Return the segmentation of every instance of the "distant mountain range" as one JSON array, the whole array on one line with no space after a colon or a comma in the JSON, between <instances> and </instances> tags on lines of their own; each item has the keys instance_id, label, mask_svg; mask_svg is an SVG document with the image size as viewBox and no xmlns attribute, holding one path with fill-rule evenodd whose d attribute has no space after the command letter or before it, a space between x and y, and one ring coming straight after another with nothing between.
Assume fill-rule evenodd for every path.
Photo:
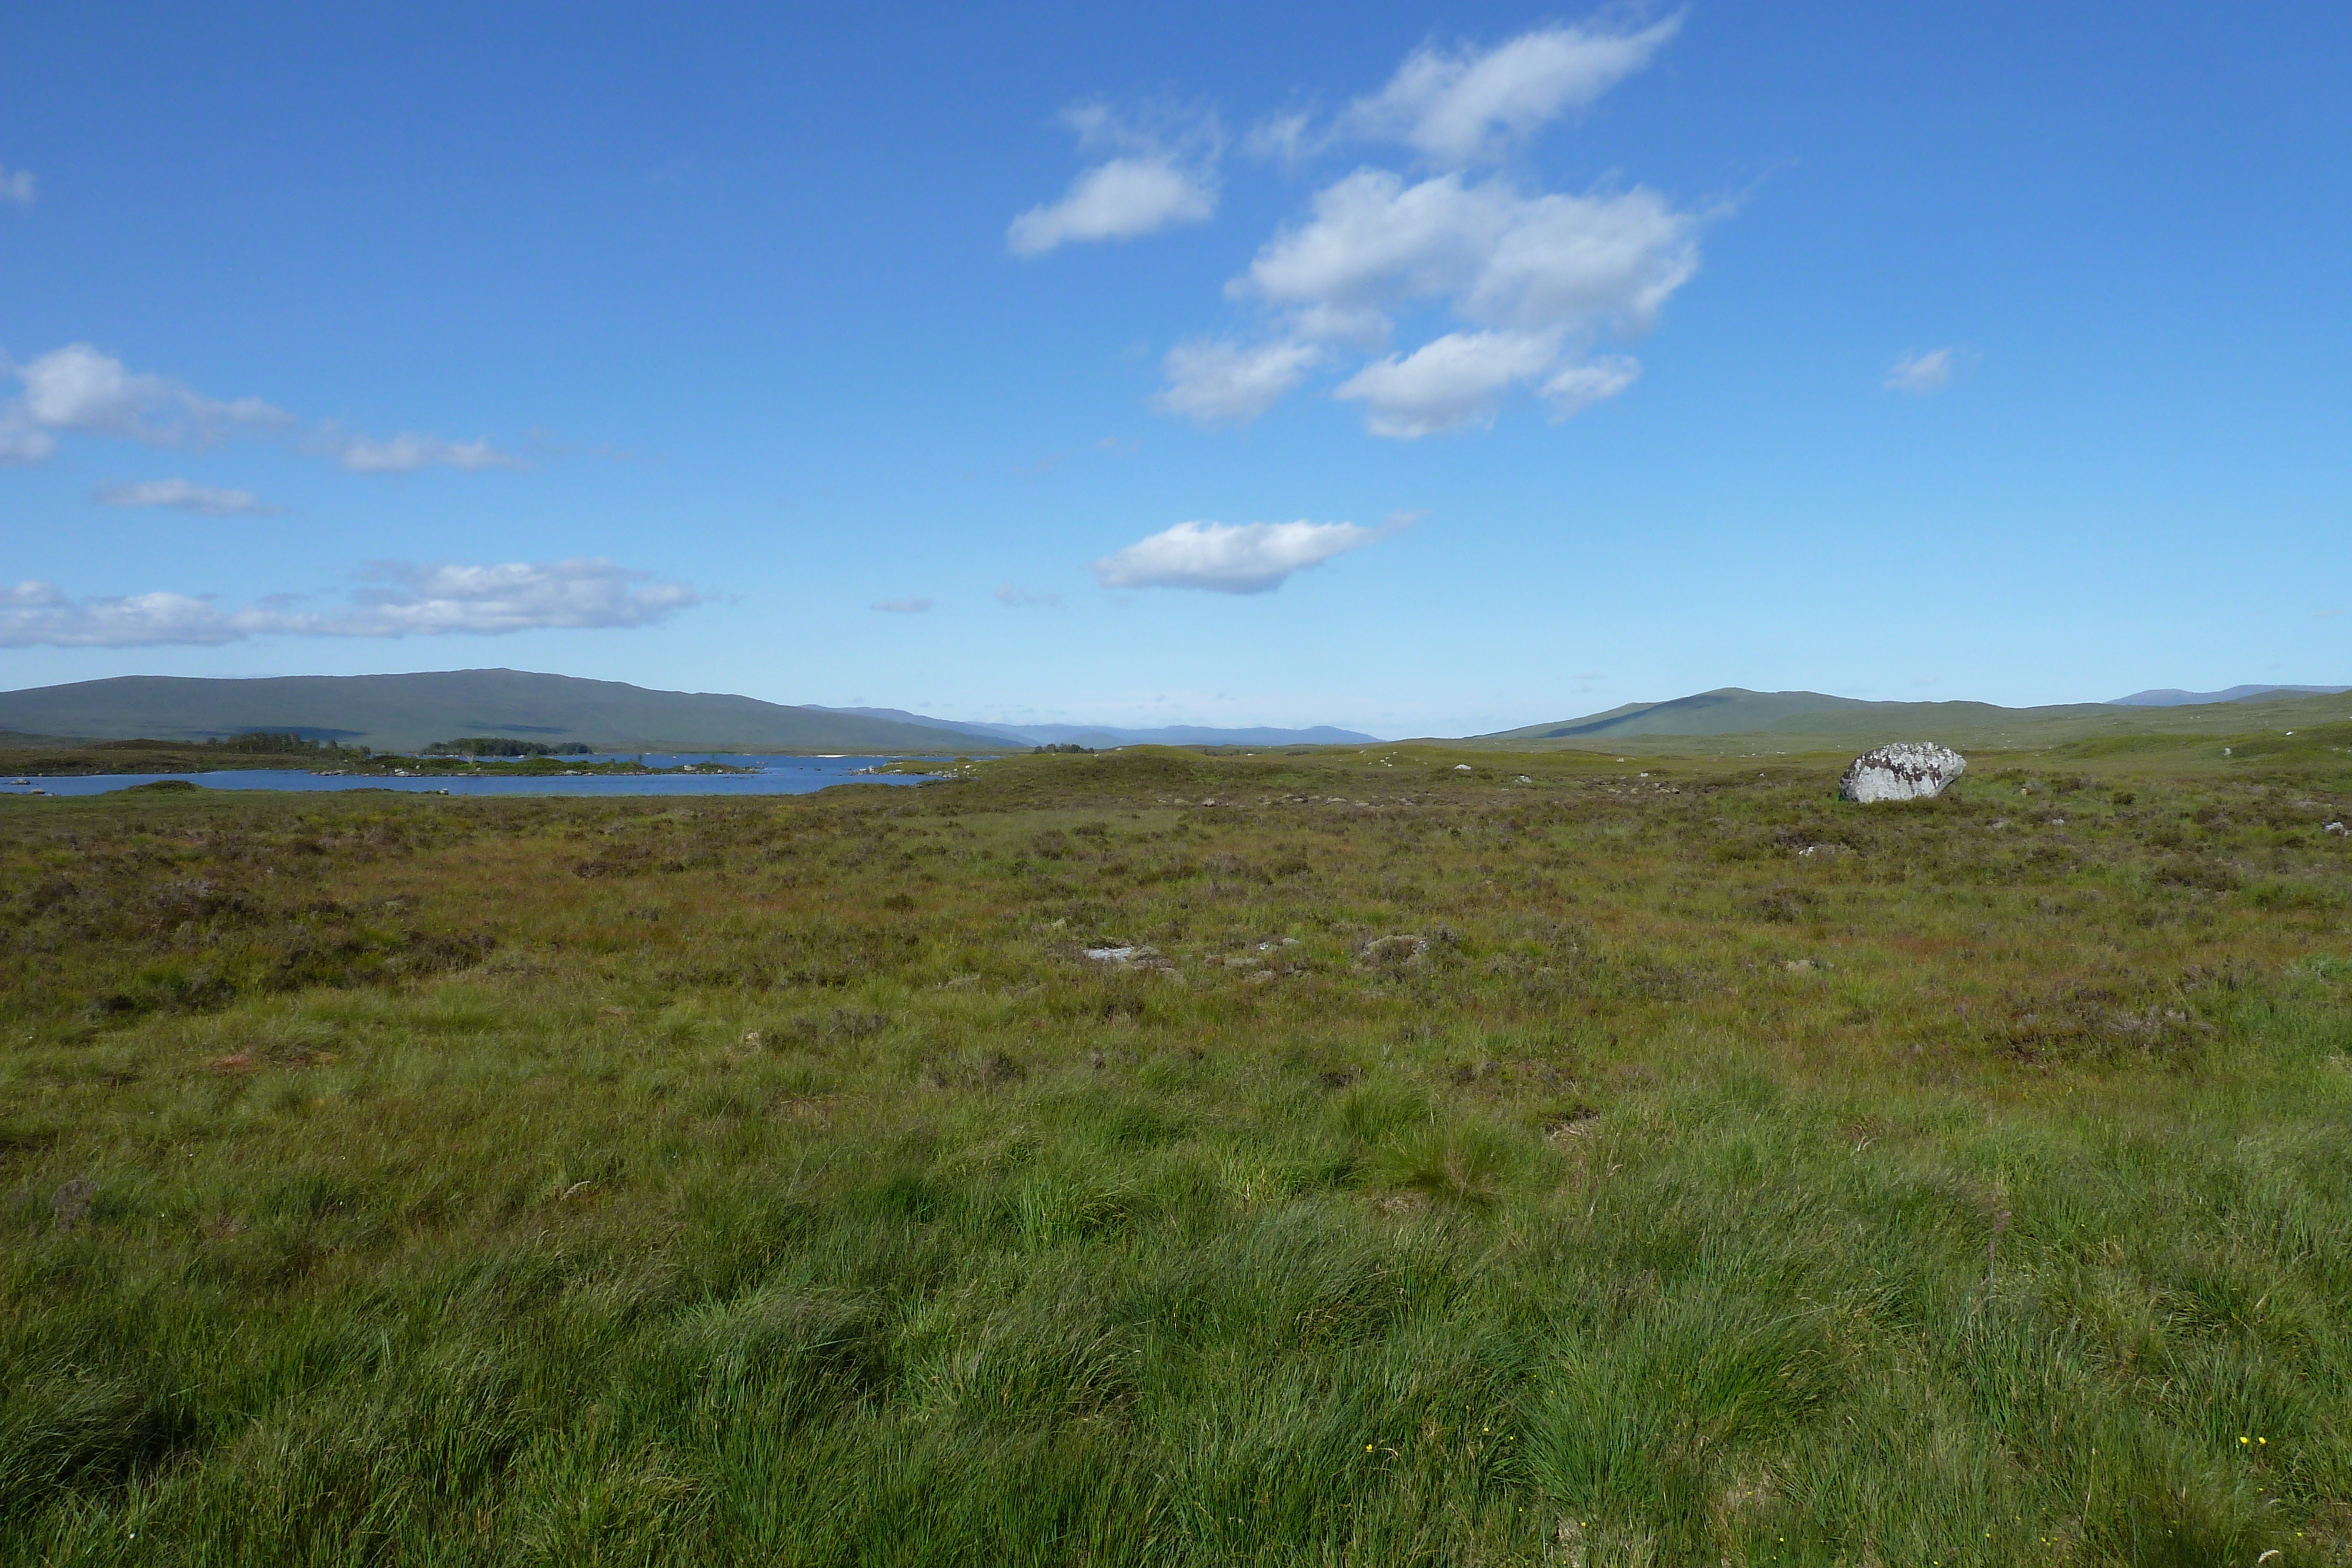
<instances>
[{"instance_id":1,"label":"distant mountain range","mask_svg":"<svg viewBox=\"0 0 2352 1568\"><path fill-rule=\"evenodd\" d=\"M779 705L731 695L656 691L622 683L497 669L408 674L231 679L133 676L0 693L0 731L97 740L142 738L188 742L263 729L399 751L467 736L502 736L619 751L947 752L1073 743L1095 747L1150 743L1185 745L1370 744L1374 737L1326 727L1305 730L1172 727L1141 730L1059 725L1022 727L959 723L893 709Z\"/></svg>"},{"instance_id":2,"label":"distant mountain range","mask_svg":"<svg viewBox=\"0 0 2352 1568\"><path fill-rule=\"evenodd\" d=\"M497 669L408 674L227 679L133 676L0 693L0 733L100 740L149 738L184 743L263 728L398 751L467 736L503 736L620 751L943 753L1073 744L1097 748L1141 744L1255 747L1381 744L1369 734L1328 727L1304 728L984 724L947 720L898 709L780 705L733 695L656 691L621 683ZM2112 702L2011 708L1978 702L1874 702L1810 692L1758 692L1731 687L1472 737L1471 744L1508 747L1602 746L1645 737L1704 742L1731 737L1926 738L1999 747L2150 728L2185 733L2262 723L2273 706L2285 724L2344 716L2323 695L2352 687L2242 685L2210 694L2150 690Z\"/></svg>"},{"instance_id":3,"label":"distant mountain range","mask_svg":"<svg viewBox=\"0 0 2352 1568\"><path fill-rule=\"evenodd\" d=\"M2217 692L2192 693L2177 689L2154 689L2111 700L2114 705L2134 706L2175 706L2210 703L2248 701L2283 694L2338 694L2352 690L2352 685L2241 685Z\"/></svg>"},{"instance_id":4,"label":"distant mountain range","mask_svg":"<svg viewBox=\"0 0 2352 1568\"><path fill-rule=\"evenodd\" d=\"M774 704L730 695L655 691L622 683L496 669L405 674L227 679L133 676L0 693L0 729L93 739L152 738L184 742L266 729L396 751L467 736L504 736L618 751L966 752L985 738L966 730Z\"/></svg>"},{"instance_id":5,"label":"distant mountain range","mask_svg":"<svg viewBox=\"0 0 2352 1568\"><path fill-rule=\"evenodd\" d=\"M1147 744L1182 746L1378 745L1378 737L1326 726L1300 728L1173 726L1140 729L1062 724L1007 725L947 720L891 708L859 707L834 708L818 707L815 711L855 715L950 729L1024 746L1075 744L1097 748Z\"/></svg>"}]
</instances>

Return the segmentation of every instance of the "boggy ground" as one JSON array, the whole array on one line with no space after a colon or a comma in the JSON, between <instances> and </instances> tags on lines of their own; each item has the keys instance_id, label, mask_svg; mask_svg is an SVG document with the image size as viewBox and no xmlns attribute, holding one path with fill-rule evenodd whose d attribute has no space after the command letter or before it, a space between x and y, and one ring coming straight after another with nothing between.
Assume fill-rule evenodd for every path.
<instances>
[{"instance_id":1,"label":"boggy ground","mask_svg":"<svg viewBox=\"0 0 2352 1568\"><path fill-rule=\"evenodd\" d=\"M1166 752L1004 759L952 784L692 802L175 795L0 803L0 1559L27 1563L1497 1563L2315 1564L2352 1561L2352 852L2347 757L2324 746L2249 760L2126 747L2088 759L1984 758L1946 800L1865 810L1833 800L1833 767L1392 751L1213 758Z\"/></svg>"}]
</instances>

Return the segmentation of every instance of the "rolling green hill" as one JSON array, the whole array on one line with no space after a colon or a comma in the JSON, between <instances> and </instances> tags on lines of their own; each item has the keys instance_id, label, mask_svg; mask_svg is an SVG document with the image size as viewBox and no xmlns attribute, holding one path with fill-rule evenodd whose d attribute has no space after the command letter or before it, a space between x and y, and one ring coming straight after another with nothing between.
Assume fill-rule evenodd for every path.
<instances>
[{"instance_id":1,"label":"rolling green hill","mask_svg":"<svg viewBox=\"0 0 2352 1568\"><path fill-rule=\"evenodd\" d=\"M1873 702L1804 691L1762 693L1732 686L1658 703L1628 705L1587 717L1527 727L1478 738L1528 741L1591 739L1597 741L1651 736L1711 736L1763 732L1841 733L1853 729L1874 730L1891 726L1967 726L2096 716L2113 711L2108 704L2091 704L2015 709L1973 702L1913 703Z\"/></svg>"},{"instance_id":2,"label":"rolling green hill","mask_svg":"<svg viewBox=\"0 0 2352 1568\"><path fill-rule=\"evenodd\" d=\"M2344 721L2352 711L2352 698L2343 695L2305 695L2155 707L2101 703L2011 708L1978 702L1873 702L1806 692L1763 693L1726 687L1666 702L1624 706L1603 713L1478 737L1466 744L1513 749L1596 748L1635 745L1654 752L1662 741L1677 749L1719 752L1762 749L1795 751L1900 739L1932 740L1957 746L2028 748L2119 736L2230 736Z\"/></svg>"},{"instance_id":3,"label":"rolling green hill","mask_svg":"<svg viewBox=\"0 0 2352 1568\"><path fill-rule=\"evenodd\" d=\"M0 693L0 730L98 739L151 738L186 742L256 730L276 730L385 749L411 749L454 737L495 735L627 751L952 752L1003 744L967 731L774 704L738 695L656 691L622 683L495 669L400 674L228 679L131 676Z\"/></svg>"}]
</instances>

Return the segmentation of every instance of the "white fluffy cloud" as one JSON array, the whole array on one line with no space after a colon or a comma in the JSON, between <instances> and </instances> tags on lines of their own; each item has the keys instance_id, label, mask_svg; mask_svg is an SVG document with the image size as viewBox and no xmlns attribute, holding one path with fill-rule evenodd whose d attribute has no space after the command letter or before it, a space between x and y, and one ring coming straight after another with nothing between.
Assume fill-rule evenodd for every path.
<instances>
[{"instance_id":1,"label":"white fluffy cloud","mask_svg":"<svg viewBox=\"0 0 2352 1568\"><path fill-rule=\"evenodd\" d=\"M1427 343L1408 356L1392 355L1366 366L1335 390L1335 397L1364 402L1368 427L1372 434L1395 438L1412 438L1492 421L1496 396L1511 385L1542 373L1559 354L1557 339L1502 331L1453 332Z\"/></svg>"},{"instance_id":2,"label":"white fluffy cloud","mask_svg":"<svg viewBox=\"0 0 2352 1568\"><path fill-rule=\"evenodd\" d=\"M55 452L55 433L67 432L123 438L159 447L182 449L209 446L238 434L294 436L301 422L256 396L226 401L207 397L168 377L130 371L120 359L84 342L55 350L26 363L7 366L23 385L23 395L0 406L0 464L41 463ZM459 442L407 432L380 442L324 424L300 439L303 444L355 473L407 473L433 465L467 471L529 466L522 460L483 441Z\"/></svg>"},{"instance_id":3,"label":"white fluffy cloud","mask_svg":"<svg viewBox=\"0 0 2352 1568\"><path fill-rule=\"evenodd\" d=\"M1340 385L1335 396L1364 402L1372 434L1407 439L1486 422L1509 386L1539 383L1565 414L1630 386L1635 368L1630 359L1589 357L1591 343L1604 332L1633 337L1652 328L1663 305L1696 270L1696 221L1646 189L1592 195L1524 194L1500 178L1472 183L1451 172L1410 184L1391 172L1363 169L1318 192L1306 218L1273 237L1227 292L1261 300L1279 313L1284 336L1248 352L1275 362L1317 342L1377 347L1392 332L1396 312L1436 300L1478 330L1448 332L1409 354L1373 361ZM1303 365L1288 381L1225 417L1253 418L1304 376ZM1173 406L1182 384L1173 355L1160 407Z\"/></svg>"},{"instance_id":4,"label":"white fluffy cloud","mask_svg":"<svg viewBox=\"0 0 2352 1568\"><path fill-rule=\"evenodd\" d=\"M1008 229L1008 244L1016 256L1041 256L1067 242L1135 238L1177 224L1204 221L1213 215L1218 193L1213 177L1202 170L1180 167L1171 156L1118 157L1081 172L1059 203L1030 208L1016 217Z\"/></svg>"},{"instance_id":5,"label":"white fluffy cloud","mask_svg":"<svg viewBox=\"0 0 2352 1568\"><path fill-rule=\"evenodd\" d=\"M1955 351L1948 347L1923 353L1906 353L1898 358L1886 373L1883 385L1887 389L1925 395L1939 391L1950 382L1954 370Z\"/></svg>"},{"instance_id":6,"label":"white fluffy cloud","mask_svg":"<svg viewBox=\"0 0 2352 1568\"><path fill-rule=\"evenodd\" d=\"M210 598L160 591L115 599L72 600L48 582L29 581L0 591L0 646L121 646L228 643L264 634L380 638L456 633L496 634L547 628L614 628L649 625L702 600L690 589L594 557L545 563L488 566L384 562L368 568L348 602L327 611L298 611L271 603L226 612Z\"/></svg>"},{"instance_id":7,"label":"white fluffy cloud","mask_svg":"<svg viewBox=\"0 0 2352 1568\"><path fill-rule=\"evenodd\" d=\"M1680 28L1678 16L1634 31L1607 32L1562 25L1534 30L1490 50L1423 48L1410 56L1381 92L1358 100L1342 119L1342 129L1360 136L1401 141L1433 160L1460 165L1491 156L1570 110L1585 107L1641 67Z\"/></svg>"},{"instance_id":8,"label":"white fluffy cloud","mask_svg":"<svg viewBox=\"0 0 2352 1568\"><path fill-rule=\"evenodd\" d=\"M1263 336L1254 344L1199 340L1170 352L1157 409L1210 423L1255 419L1341 350L1381 356L1407 314L1436 308L1456 322L1419 345L1361 363L1333 394L1362 404L1372 434L1404 440L1488 423L1514 387L1549 398L1559 418L1624 391L1639 371L1633 360L1595 352L1603 337L1639 337L1698 267L1697 219L1647 188L1605 189L1581 194L1530 191L1504 172L1477 176L1454 169L1418 178L1367 166L1326 183L1226 287L1227 298L1261 306ZM1356 103L1339 121L1351 134L1395 139L1442 162L1475 162L1600 93L1646 62L1679 26L1675 18L1634 31L1541 28L1486 51L1417 52L1381 92ZM1297 115L1262 127L1253 142L1291 156L1313 140Z\"/></svg>"},{"instance_id":9,"label":"white fluffy cloud","mask_svg":"<svg viewBox=\"0 0 2352 1568\"><path fill-rule=\"evenodd\" d=\"M266 514L275 509L262 505L250 491L201 486L180 476L161 480L102 485L93 492L92 500L100 505L127 507L163 507L215 516Z\"/></svg>"},{"instance_id":10,"label":"white fluffy cloud","mask_svg":"<svg viewBox=\"0 0 2352 1568\"><path fill-rule=\"evenodd\" d=\"M1321 524L1306 521L1234 525L1213 522L1182 522L1092 563L1096 578L1106 588L1176 587L1242 594L1273 591L1291 574L1388 536L1412 520L1400 517L1382 528L1366 528L1347 522Z\"/></svg>"},{"instance_id":11,"label":"white fluffy cloud","mask_svg":"<svg viewBox=\"0 0 2352 1568\"><path fill-rule=\"evenodd\" d=\"M278 430L294 423L292 416L255 397L224 401L208 398L166 377L129 371L121 361L87 344L72 344L14 368L26 391L17 407L26 422L43 430L89 433L128 438L156 446L183 447L212 444L239 430Z\"/></svg>"},{"instance_id":12,"label":"white fluffy cloud","mask_svg":"<svg viewBox=\"0 0 2352 1568\"><path fill-rule=\"evenodd\" d=\"M1077 136L1082 149L1114 149L1118 153L1080 172L1059 202L1033 207L1014 217L1007 231L1008 246L1016 256L1041 256L1066 243L1131 239L1180 224L1203 222L1213 215L1219 196L1216 165L1223 148L1223 131L1213 116L1199 116L1138 125L1101 104L1085 104L1066 110L1061 119Z\"/></svg>"},{"instance_id":13,"label":"white fluffy cloud","mask_svg":"<svg viewBox=\"0 0 2352 1568\"><path fill-rule=\"evenodd\" d=\"M1246 347L1210 340L1177 345L1163 361L1169 384L1152 398L1152 406L1160 412L1185 416L1203 424L1247 423L1263 413L1301 381L1322 355L1314 344L1293 340Z\"/></svg>"},{"instance_id":14,"label":"white fluffy cloud","mask_svg":"<svg viewBox=\"0 0 2352 1568\"><path fill-rule=\"evenodd\" d=\"M0 165L0 202L11 202L19 205L31 205L36 197L36 178L30 172L19 169L12 171Z\"/></svg>"}]
</instances>

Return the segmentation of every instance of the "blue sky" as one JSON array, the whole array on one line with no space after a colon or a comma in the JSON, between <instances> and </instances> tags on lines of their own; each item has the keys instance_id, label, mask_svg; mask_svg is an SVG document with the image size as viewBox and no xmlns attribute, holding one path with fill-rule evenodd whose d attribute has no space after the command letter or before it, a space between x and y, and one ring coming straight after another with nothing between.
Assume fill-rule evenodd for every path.
<instances>
[{"instance_id":1,"label":"blue sky","mask_svg":"<svg viewBox=\"0 0 2352 1568\"><path fill-rule=\"evenodd\" d=\"M133 674L348 673L503 665L802 702L880 704L972 719L1352 725L1387 736L1477 732L1726 685L1905 698L2086 701L2146 687L2352 680L2352 13L2342 6L1732 5L1674 8L1193 7L14 6L0 18L0 687Z\"/></svg>"}]
</instances>

